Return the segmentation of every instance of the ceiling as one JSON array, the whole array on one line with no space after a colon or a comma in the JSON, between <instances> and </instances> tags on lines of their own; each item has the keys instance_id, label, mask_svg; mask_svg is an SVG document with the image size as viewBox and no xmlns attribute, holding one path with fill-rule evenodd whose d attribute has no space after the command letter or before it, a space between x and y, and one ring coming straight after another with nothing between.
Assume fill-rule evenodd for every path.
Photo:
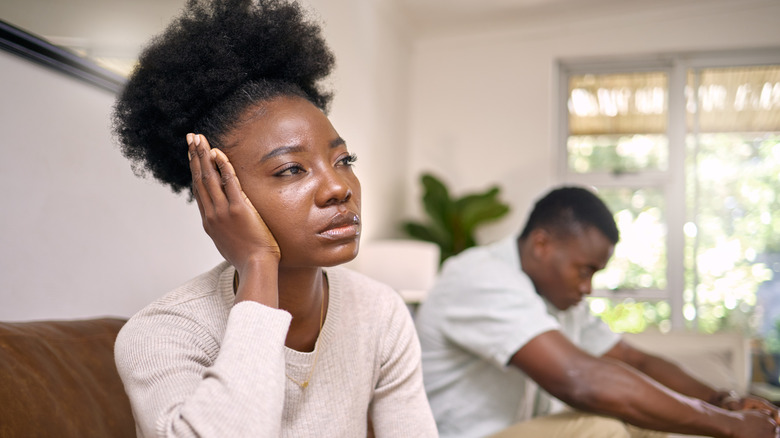
<instances>
[{"instance_id":1,"label":"ceiling","mask_svg":"<svg viewBox=\"0 0 780 438\"><path fill-rule=\"evenodd\" d=\"M64 46L117 65L105 65L116 70L129 69L139 50L149 37L160 32L173 16L177 15L186 0L1 0L0 5L0 18L32 33L46 38L56 44ZM420 35L457 31L494 25L501 22L538 22L567 16L572 17L608 10L646 7L651 4L675 2L677 0L372 0L397 8L414 33ZM319 0L307 0L315 6Z\"/></svg>"},{"instance_id":2,"label":"ceiling","mask_svg":"<svg viewBox=\"0 0 780 438\"><path fill-rule=\"evenodd\" d=\"M669 4L668 0L388 0L397 4L420 33L452 32L458 29L493 26L499 23L523 23L554 20L564 17L595 14L600 11L643 8L650 7L654 4Z\"/></svg>"}]
</instances>

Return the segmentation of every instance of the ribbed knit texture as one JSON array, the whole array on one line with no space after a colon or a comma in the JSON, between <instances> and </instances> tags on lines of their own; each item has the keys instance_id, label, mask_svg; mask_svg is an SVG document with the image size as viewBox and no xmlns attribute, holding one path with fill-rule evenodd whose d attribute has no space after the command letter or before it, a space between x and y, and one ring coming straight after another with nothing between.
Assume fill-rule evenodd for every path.
<instances>
[{"instance_id":1,"label":"ribbed knit texture","mask_svg":"<svg viewBox=\"0 0 780 438\"><path fill-rule=\"evenodd\" d=\"M326 269L330 292L327 316L316 346L319 351L317 364L308 387L303 389L285 376L285 372L298 381L306 380L313 364L315 352L302 353L285 347L284 342L291 319L290 313L251 302L234 303L232 284L234 268L224 263L157 300L130 319L118 336L115 349L117 366L133 408L139 437L173 436L228 437L366 437L369 415L377 437L437 437L434 421L423 389L419 345L409 312L397 293L385 285L343 268Z\"/></svg>"}]
</instances>

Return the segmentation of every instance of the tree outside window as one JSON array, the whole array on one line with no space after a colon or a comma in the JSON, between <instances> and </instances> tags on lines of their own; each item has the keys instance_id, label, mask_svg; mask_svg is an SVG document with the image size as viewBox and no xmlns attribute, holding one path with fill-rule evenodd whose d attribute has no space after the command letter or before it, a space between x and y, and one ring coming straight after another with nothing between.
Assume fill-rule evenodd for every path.
<instances>
[{"instance_id":1,"label":"tree outside window","mask_svg":"<svg viewBox=\"0 0 780 438\"><path fill-rule=\"evenodd\" d=\"M780 315L780 205L780 49L754 56L726 54L664 57L660 60L599 63L573 62L561 64L564 126L561 170L563 181L593 186L613 211L622 236L609 266L594 279L595 297L590 299L591 309L617 331L640 332L651 326L666 332L673 328L694 328L709 333L721 330L736 330L748 333L769 330Z\"/></svg>"}]
</instances>

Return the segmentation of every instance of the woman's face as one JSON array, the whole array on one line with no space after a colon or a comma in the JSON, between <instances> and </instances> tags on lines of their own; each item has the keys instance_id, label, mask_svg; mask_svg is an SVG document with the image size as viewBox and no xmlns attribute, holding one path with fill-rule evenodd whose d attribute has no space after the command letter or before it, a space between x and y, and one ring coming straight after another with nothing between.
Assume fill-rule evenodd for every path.
<instances>
[{"instance_id":1,"label":"woman's face","mask_svg":"<svg viewBox=\"0 0 780 438\"><path fill-rule=\"evenodd\" d=\"M333 266L353 259L358 253L360 230L360 184L351 167L354 156L348 152L346 145L322 111L303 98L283 96L259 103L246 111L241 121L223 140L225 153L233 164L242 188L272 232L281 250L281 267Z\"/></svg>"}]
</instances>

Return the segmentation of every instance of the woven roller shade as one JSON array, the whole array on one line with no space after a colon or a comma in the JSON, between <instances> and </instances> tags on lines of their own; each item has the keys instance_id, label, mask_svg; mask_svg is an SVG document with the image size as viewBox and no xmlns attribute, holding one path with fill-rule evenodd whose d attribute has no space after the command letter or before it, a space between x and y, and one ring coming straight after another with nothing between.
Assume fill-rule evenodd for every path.
<instances>
[{"instance_id":1,"label":"woven roller shade","mask_svg":"<svg viewBox=\"0 0 780 438\"><path fill-rule=\"evenodd\" d=\"M569 83L569 135L639 134L664 134L667 128L668 114L668 78L664 72L643 72L616 74L571 76ZM685 96L688 130L694 131L698 119L698 131L703 133L734 132L780 131L780 66L689 70Z\"/></svg>"}]
</instances>

